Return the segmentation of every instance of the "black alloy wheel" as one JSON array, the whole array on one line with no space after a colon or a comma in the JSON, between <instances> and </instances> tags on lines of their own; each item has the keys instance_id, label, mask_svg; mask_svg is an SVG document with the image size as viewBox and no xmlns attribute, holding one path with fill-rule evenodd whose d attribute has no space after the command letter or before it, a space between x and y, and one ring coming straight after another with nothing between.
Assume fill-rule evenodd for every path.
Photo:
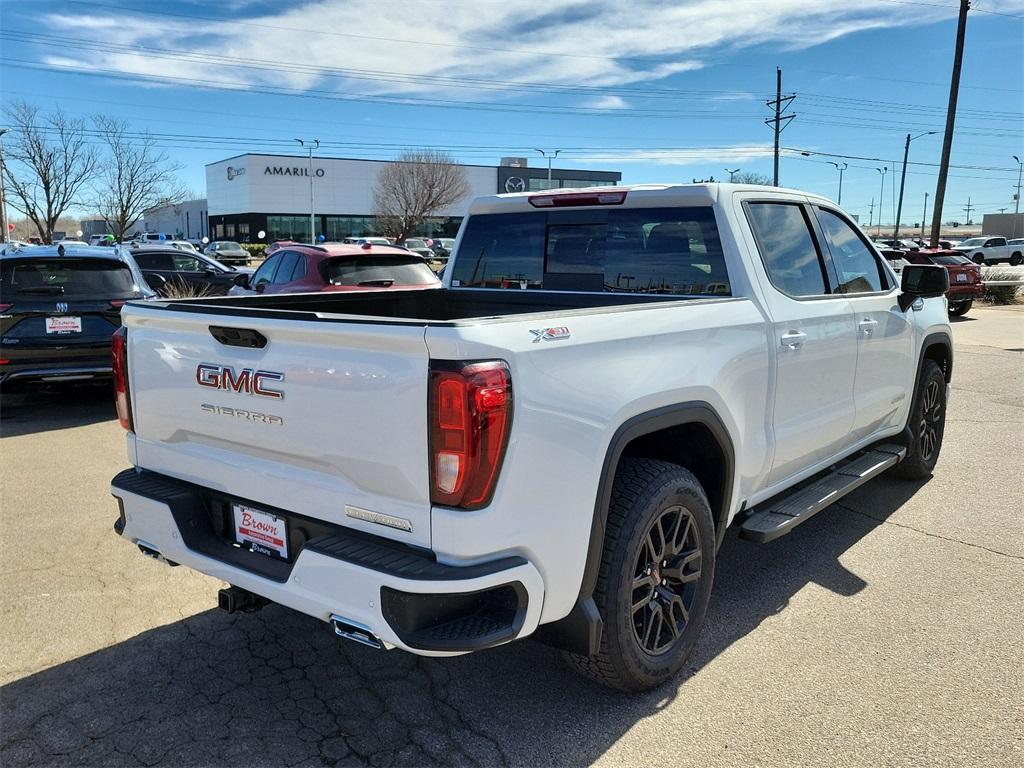
<instances>
[{"instance_id":1,"label":"black alloy wheel","mask_svg":"<svg viewBox=\"0 0 1024 768\"><path fill-rule=\"evenodd\" d=\"M688 622L701 572L701 550L697 531L691 511L681 506L673 506L664 510L648 529L641 551L635 563L633 579L632 620L635 639L646 653L656 656L666 653L680 638Z\"/></svg>"},{"instance_id":2,"label":"black alloy wheel","mask_svg":"<svg viewBox=\"0 0 1024 768\"><path fill-rule=\"evenodd\" d=\"M943 422L943 404L940 390L942 385L939 381L933 379L928 381L924 389L922 402L923 406L918 430L919 448L920 458L925 462L932 462L939 446L938 432Z\"/></svg>"}]
</instances>

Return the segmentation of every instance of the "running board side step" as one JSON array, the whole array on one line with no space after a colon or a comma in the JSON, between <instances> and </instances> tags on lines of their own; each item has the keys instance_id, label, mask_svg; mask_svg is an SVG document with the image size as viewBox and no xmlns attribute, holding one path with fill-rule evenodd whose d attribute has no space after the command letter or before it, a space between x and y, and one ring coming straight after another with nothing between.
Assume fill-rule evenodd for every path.
<instances>
[{"instance_id":1,"label":"running board side step","mask_svg":"<svg viewBox=\"0 0 1024 768\"><path fill-rule=\"evenodd\" d=\"M742 524L740 532L741 538L761 543L766 543L781 537L825 508L901 461L907 452L905 447L893 444L885 444L872 449L811 484L786 495L780 496L755 508Z\"/></svg>"}]
</instances>

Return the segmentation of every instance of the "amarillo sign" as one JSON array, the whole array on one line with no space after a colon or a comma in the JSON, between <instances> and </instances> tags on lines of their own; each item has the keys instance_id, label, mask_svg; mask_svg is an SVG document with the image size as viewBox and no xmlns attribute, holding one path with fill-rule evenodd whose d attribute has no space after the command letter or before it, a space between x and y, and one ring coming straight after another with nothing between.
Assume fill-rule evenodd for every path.
<instances>
[{"instance_id":1,"label":"amarillo sign","mask_svg":"<svg viewBox=\"0 0 1024 768\"><path fill-rule=\"evenodd\" d=\"M310 177L310 168L281 166L265 166L264 175L292 176L301 177ZM322 177L326 174L323 168L318 168L314 170L313 175L317 177Z\"/></svg>"}]
</instances>

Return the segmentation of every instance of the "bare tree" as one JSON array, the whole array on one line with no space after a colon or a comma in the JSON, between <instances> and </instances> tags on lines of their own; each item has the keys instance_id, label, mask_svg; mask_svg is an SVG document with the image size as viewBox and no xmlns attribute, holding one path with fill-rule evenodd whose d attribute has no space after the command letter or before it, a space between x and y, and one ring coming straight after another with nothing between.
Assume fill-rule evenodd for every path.
<instances>
[{"instance_id":1,"label":"bare tree","mask_svg":"<svg viewBox=\"0 0 1024 768\"><path fill-rule=\"evenodd\" d=\"M461 200L469 194L469 186L464 170L446 153L434 150L406 152L393 163L385 165L378 176L374 196L378 227L383 234L403 240L429 217Z\"/></svg>"},{"instance_id":2,"label":"bare tree","mask_svg":"<svg viewBox=\"0 0 1024 768\"><path fill-rule=\"evenodd\" d=\"M170 160L165 152L158 150L152 137L147 133L131 133L126 123L101 115L94 117L97 132L105 146L107 156L93 186L91 203L117 241L123 241L125 234L142 218L145 211L156 207L179 203L189 192L178 182L176 175L183 166Z\"/></svg>"},{"instance_id":3,"label":"bare tree","mask_svg":"<svg viewBox=\"0 0 1024 768\"><path fill-rule=\"evenodd\" d=\"M91 179L97 163L97 155L89 140L84 122L69 118L59 110L42 115L37 107L22 101L13 104L6 112L12 125L10 145L6 148L8 160L4 165L5 178L10 190L10 205L30 218L44 242L51 243L58 219L70 208L80 204L85 183Z\"/></svg>"},{"instance_id":4,"label":"bare tree","mask_svg":"<svg viewBox=\"0 0 1024 768\"><path fill-rule=\"evenodd\" d=\"M733 174L733 183L768 186L772 186L772 179L767 176L753 172L741 172Z\"/></svg>"}]
</instances>

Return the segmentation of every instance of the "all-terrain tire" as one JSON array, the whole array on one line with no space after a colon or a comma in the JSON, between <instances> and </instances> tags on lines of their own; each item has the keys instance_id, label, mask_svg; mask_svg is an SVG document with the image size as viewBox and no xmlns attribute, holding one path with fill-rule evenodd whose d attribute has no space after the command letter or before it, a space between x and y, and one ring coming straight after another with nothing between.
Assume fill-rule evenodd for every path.
<instances>
[{"instance_id":1,"label":"all-terrain tire","mask_svg":"<svg viewBox=\"0 0 1024 768\"><path fill-rule=\"evenodd\" d=\"M909 434L906 441L907 453L904 459L895 469L897 474L907 479L918 480L930 477L938 458L943 438L946 409L946 380L938 364L931 360L925 360L912 406L908 424Z\"/></svg>"},{"instance_id":2,"label":"all-terrain tire","mask_svg":"<svg viewBox=\"0 0 1024 768\"><path fill-rule=\"evenodd\" d=\"M1010 266L1017 266L1021 264L1024 259L1024 255L1019 252L1014 252L1011 256L1009 262Z\"/></svg>"},{"instance_id":3,"label":"all-terrain tire","mask_svg":"<svg viewBox=\"0 0 1024 768\"><path fill-rule=\"evenodd\" d=\"M711 510L703 487L692 473L676 464L651 459L625 458L619 465L614 482L599 576L593 597L605 623L598 653L591 657L568 653L566 658L578 672L606 686L623 691L648 691L675 676L692 652L704 620L711 592L715 562L715 531ZM658 552L658 541L665 545Z\"/></svg>"}]
</instances>

